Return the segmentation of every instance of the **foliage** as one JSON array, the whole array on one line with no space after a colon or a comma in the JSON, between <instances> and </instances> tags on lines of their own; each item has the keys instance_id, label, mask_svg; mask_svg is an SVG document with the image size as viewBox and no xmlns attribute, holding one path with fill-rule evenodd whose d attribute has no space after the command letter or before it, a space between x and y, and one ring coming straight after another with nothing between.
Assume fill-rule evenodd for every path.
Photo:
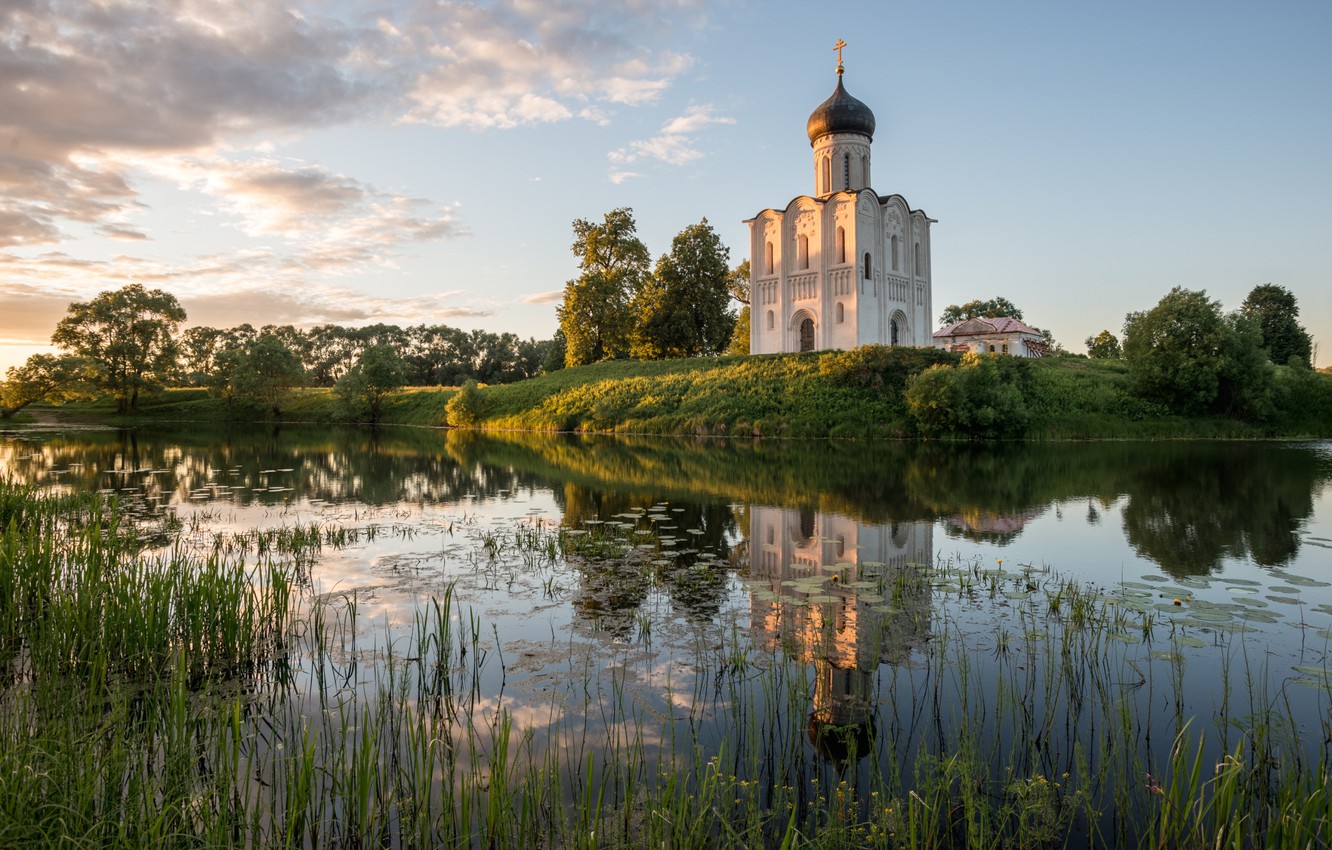
<instances>
[{"instance_id":1,"label":"foliage","mask_svg":"<svg viewBox=\"0 0 1332 850\"><path fill-rule=\"evenodd\" d=\"M46 354L34 354L21 366L11 367L6 371L5 380L0 383L0 418L9 418L30 404L41 401L57 405L86 393L91 375L90 363L83 358L72 356L57 356Z\"/></svg>"},{"instance_id":2,"label":"foliage","mask_svg":"<svg viewBox=\"0 0 1332 850\"><path fill-rule=\"evenodd\" d=\"M561 327L557 328L554 336L548 345L547 354L542 365L542 372L550 372L565 368L565 364L567 349L567 340Z\"/></svg>"},{"instance_id":3,"label":"foliage","mask_svg":"<svg viewBox=\"0 0 1332 850\"><path fill-rule=\"evenodd\" d=\"M231 389L236 399L256 405L277 417L281 415L283 406L293 390L304 384L305 374L299 357L278 336L266 334L258 337L243 348L235 358L230 381Z\"/></svg>"},{"instance_id":4,"label":"foliage","mask_svg":"<svg viewBox=\"0 0 1332 850\"><path fill-rule=\"evenodd\" d=\"M1219 302L1207 298L1205 291L1191 291L1176 286L1152 310L1128 314L1124 328L1123 357L1128 364L1135 392L1144 398L1182 414L1194 415L1208 411L1258 417L1270 412L1267 400L1271 374L1258 362L1261 337L1253 320L1243 315L1223 316Z\"/></svg>"},{"instance_id":5,"label":"foliage","mask_svg":"<svg viewBox=\"0 0 1332 850\"><path fill-rule=\"evenodd\" d=\"M959 360L958 355L941 349L880 345L864 345L853 349L822 354L818 360L819 374L845 385L899 393L903 392L910 378L935 365L951 365Z\"/></svg>"},{"instance_id":6,"label":"foliage","mask_svg":"<svg viewBox=\"0 0 1332 850\"><path fill-rule=\"evenodd\" d=\"M636 226L631 208L619 208L606 213L601 225L581 219L573 221L574 239L571 250L579 258L580 276L566 284L564 299L556 311L566 339L566 365L575 366L628 355L634 324L631 305L649 271L650 257L647 247L636 237Z\"/></svg>"},{"instance_id":7,"label":"foliage","mask_svg":"<svg viewBox=\"0 0 1332 850\"><path fill-rule=\"evenodd\" d=\"M728 355L746 355L750 353L751 322L751 308L747 303L740 310L737 316L730 340L724 353Z\"/></svg>"},{"instance_id":8,"label":"foliage","mask_svg":"<svg viewBox=\"0 0 1332 850\"><path fill-rule=\"evenodd\" d=\"M447 424L453 427L475 427L480 423L485 414L485 400L475 380L468 380L449 400L446 406Z\"/></svg>"},{"instance_id":9,"label":"foliage","mask_svg":"<svg viewBox=\"0 0 1332 850\"><path fill-rule=\"evenodd\" d=\"M1263 347L1272 363L1285 365L1294 357L1296 362L1306 367L1311 366L1312 339L1307 330L1297 322L1299 311L1295 296L1286 288L1269 283L1254 287L1241 306L1241 311L1257 320L1261 330Z\"/></svg>"},{"instance_id":10,"label":"foliage","mask_svg":"<svg viewBox=\"0 0 1332 850\"><path fill-rule=\"evenodd\" d=\"M390 393L395 392L403 386L407 372L407 365L392 345L378 344L364 349L351 369L336 382L334 390L352 419L367 416L371 423L378 423L382 416L385 402Z\"/></svg>"},{"instance_id":11,"label":"foliage","mask_svg":"<svg viewBox=\"0 0 1332 850\"><path fill-rule=\"evenodd\" d=\"M640 359L660 359L718 354L728 345L735 323L735 315L727 309L732 296L729 287L731 273L728 269L729 251L705 218L698 224L687 227L673 239L670 252L659 259L653 274L644 279L633 301L632 311L638 317L632 338L631 354Z\"/></svg>"},{"instance_id":12,"label":"foliage","mask_svg":"<svg viewBox=\"0 0 1332 850\"><path fill-rule=\"evenodd\" d=\"M1119 339L1106 328L1094 337L1090 336L1084 341L1088 351L1088 356L1094 359L1113 359L1121 357L1121 349Z\"/></svg>"},{"instance_id":13,"label":"foliage","mask_svg":"<svg viewBox=\"0 0 1332 850\"><path fill-rule=\"evenodd\" d=\"M750 261L746 258L728 274L727 284L731 297L742 305L737 315L735 324L725 353L731 355L750 354L751 317L750 296L751 278Z\"/></svg>"},{"instance_id":14,"label":"foliage","mask_svg":"<svg viewBox=\"0 0 1332 850\"><path fill-rule=\"evenodd\" d=\"M175 337L177 326L187 318L174 295L161 290L146 290L141 284L130 284L118 290L102 292L88 302L71 302L66 317L59 322L52 336L52 343L87 360L92 364L98 386L114 395L119 412L136 411L140 395L160 391L174 371L179 348Z\"/></svg>"},{"instance_id":15,"label":"foliage","mask_svg":"<svg viewBox=\"0 0 1332 850\"><path fill-rule=\"evenodd\" d=\"M950 305L946 307L940 317L940 325L947 326L972 318L989 318L1006 316L1021 321L1023 317L1023 312L1002 296L986 300L976 299L960 305Z\"/></svg>"},{"instance_id":16,"label":"foliage","mask_svg":"<svg viewBox=\"0 0 1332 850\"><path fill-rule=\"evenodd\" d=\"M905 400L912 417L922 433L929 436L977 439L1016 437L1025 431L1029 418L1023 394L1018 384L1019 372L1026 364L1019 358L1004 358L1007 368L1001 370L995 358L967 352L957 366L935 365L907 381Z\"/></svg>"}]
</instances>

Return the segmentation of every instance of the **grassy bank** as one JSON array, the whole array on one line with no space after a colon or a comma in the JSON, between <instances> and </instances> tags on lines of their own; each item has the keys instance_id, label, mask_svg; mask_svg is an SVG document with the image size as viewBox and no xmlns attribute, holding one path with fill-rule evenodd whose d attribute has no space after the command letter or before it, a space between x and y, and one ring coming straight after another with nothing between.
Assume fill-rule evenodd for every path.
<instances>
[{"instance_id":1,"label":"grassy bank","mask_svg":"<svg viewBox=\"0 0 1332 850\"><path fill-rule=\"evenodd\" d=\"M406 388L389 396L382 421L389 424L475 427L480 429L751 436L915 438L924 434L908 409L904 392L908 379L936 363L955 364L956 356L926 349L863 349L857 351L645 362L610 362L563 370L525 381L480 388L466 413L448 410L457 388ZM1015 431L1029 439L1168 438L1231 438L1332 436L1332 375L1277 367L1271 413L1259 421L1219 416L1184 417L1140 399L1130 391L1127 367L1120 361L1055 358L1028 361L1002 357L1000 393L1020 398L1022 424ZM269 418L242 407L231 407L199 390L175 390L141 403L138 418L192 420ZM283 406L283 420L332 423L352 420L328 390L308 389L295 393ZM68 413L101 417L113 413L111 403L67 405Z\"/></svg>"}]
</instances>

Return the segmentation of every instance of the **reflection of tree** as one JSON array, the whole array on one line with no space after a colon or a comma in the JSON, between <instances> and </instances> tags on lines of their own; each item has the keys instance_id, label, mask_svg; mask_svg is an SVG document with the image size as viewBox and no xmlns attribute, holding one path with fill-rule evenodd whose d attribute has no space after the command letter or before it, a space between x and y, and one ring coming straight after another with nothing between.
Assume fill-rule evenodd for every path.
<instances>
[{"instance_id":1,"label":"reflection of tree","mask_svg":"<svg viewBox=\"0 0 1332 850\"><path fill-rule=\"evenodd\" d=\"M1182 444L1170 453L1136 466L1123 519L1128 540L1139 554L1160 564L1163 569L1176 576L1200 575L1216 568L1224 558L1250 557L1262 566L1279 566L1289 562L1298 551L1300 522L1313 511L1313 492L1329 480L1329 462L1318 451L1240 443Z\"/></svg>"},{"instance_id":2,"label":"reflection of tree","mask_svg":"<svg viewBox=\"0 0 1332 850\"><path fill-rule=\"evenodd\" d=\"M655 531L654 535L640 538L641 543L666 537L678 540L678 545L629 554L621 551L604 558L579 558L580 586L574 604L580 616L621 637L629 632L633 615L646 599L649 587L659 586L670 596L674 609L696 623L711 621L718 615L726 587L727 575L725 567L737 526L731 507L722 503L670 502L665 514L670 520L653 522L645 518L634 521L638 529ZM562 506L564 528L581 530L606 523L628 521L622 514L663 503L652 494L594 489L567 482L556 494Z\"/></svg>"},{"instance_id":3,"label":"reflection of tree","mask_svg":"<svg viewBox=\"0 0 1332 850\"><path fill-rule=\"evenodd\" d=\"M164 502L221 501L234 505L280 505L297 498L335 502L354 501L370 505L455 501L468 493L483 498L534 490L544 480L536 474L478 463L460 463L443 450L441 433L403 429L387 432L349 428L209 426L85 431L39 435L25 442L0 445L0 459L7 473L24 483L61 485L72 490L110 490L139 493Z\"/></svg>"}]
</instances>

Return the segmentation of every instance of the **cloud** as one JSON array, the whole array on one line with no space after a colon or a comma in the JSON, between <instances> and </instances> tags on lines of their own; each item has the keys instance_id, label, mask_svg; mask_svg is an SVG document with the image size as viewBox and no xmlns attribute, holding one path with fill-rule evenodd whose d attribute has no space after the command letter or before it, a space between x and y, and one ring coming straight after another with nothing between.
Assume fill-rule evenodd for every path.
<instances>
[{"instance_id":1,"label":"cloud","mask_svg":"<svg viewBox=\"0 0 1332 850\"><path fill-rule=\"evenodd\" d=\"M365 109L393 80L357 74L349 57L379 36L292 12L275 0L251 0L241 14L225 0L110 0L85 4L74 0L25 0L6 4L0 12L0 160L0 212L12 226L1 229L0 246L48 244L60 239L62 221L89 223L120 239L134 232L118 219L134 210L136 198L127 157L208 149L225 136L328 124Z\"/></svg>"},{"instance_id":2,"label":"cloud","mask_svg":"<svg viewBox=\"0 0 1332 850\"><path fill-rule=\"evenodd\" d=\"M565 293L565 289L558 289L526 296L521 301L526 304L545 304L554 303L562 300Z\"/></svg>"},{"instance_id":3,"label":"cloud","mask_svg":"<svg viewBox=\"0 0 1332 850\"><path fill-rule=\"evenodd\" d=\"M392 47L398 57L425 57L410 90L409 120L481 130L564 121L575 116L601 124L608 120L607 106L639 106L656 102L673 81L694 64L688 54L645 46L654 38L675 28L668 11L653 4L607 4L590 0L551 0L539 3L521 0L482 5L464 3L415 7L404 22L393 27ZM681 9L700 9L702 2L677 3Z\"/></svg>"},{"instance_id":4,"label":"cloud","mask_svg":"<svg viewBox=\"0 0 1332 850\"><path fill-rule=\"evenodd\" d=\"M704 155L696 146L693 137L707 126L714 124L735 124L734 119L716 115L712 104L690 106L684 114L666 122L659 134L648 139L632 141L629 145L610 152L607 157L614 164L623 165L645 160L654 160L671 165L680 166L700 158ZM614 169L611 174L611 181L618 183L631 176L638 176L622 169Z\"/></svg>"}]
</instances>

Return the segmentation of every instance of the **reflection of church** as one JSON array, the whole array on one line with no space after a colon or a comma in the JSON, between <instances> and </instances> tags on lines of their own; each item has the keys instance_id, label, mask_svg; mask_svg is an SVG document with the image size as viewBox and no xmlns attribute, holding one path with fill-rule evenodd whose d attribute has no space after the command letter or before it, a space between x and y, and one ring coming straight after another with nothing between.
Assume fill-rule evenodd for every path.
<instances>
[{"instance_id":1,"label":"reflection of church","mask_svg":"<svg viewBox=\"0 0 1332 850\"><path fill-rule=\"evenodd\" d=\"M825 349L847 349L870 343L918 346L932 346L930 232L933 221L921 210L912 210L901 195L879 196L871 187L871 144L877 122L870 108L845 91L839 40L836 90L811 114L806 129L813 149L815 194L796 197L782 209L766 209L750 220L751 320L750 353L757 354ZM907 164L898 159L888 162L899 168Z\"/></svg>"},{"instance_id":2,"label":"reflection of church","mask_svg":"<svg viewBox=\"0 0 1332 850\"><path fill-rule=\"evenodd\" d=\"M750 579L770 591L751 601L751 630L754 641L781 645L792 657L815 667L814 711L809 720L810 737L820 744L821 730L832 726L868 738L874 705L872 673L883 663L902 663L927 638L930 621L929 582L912 580L933 562L933 523L917 522L875 525L824 512L753 506L750 511ZM824 741L822 747L836 751L836 744Z\"/></svg>"}]
</instances>

